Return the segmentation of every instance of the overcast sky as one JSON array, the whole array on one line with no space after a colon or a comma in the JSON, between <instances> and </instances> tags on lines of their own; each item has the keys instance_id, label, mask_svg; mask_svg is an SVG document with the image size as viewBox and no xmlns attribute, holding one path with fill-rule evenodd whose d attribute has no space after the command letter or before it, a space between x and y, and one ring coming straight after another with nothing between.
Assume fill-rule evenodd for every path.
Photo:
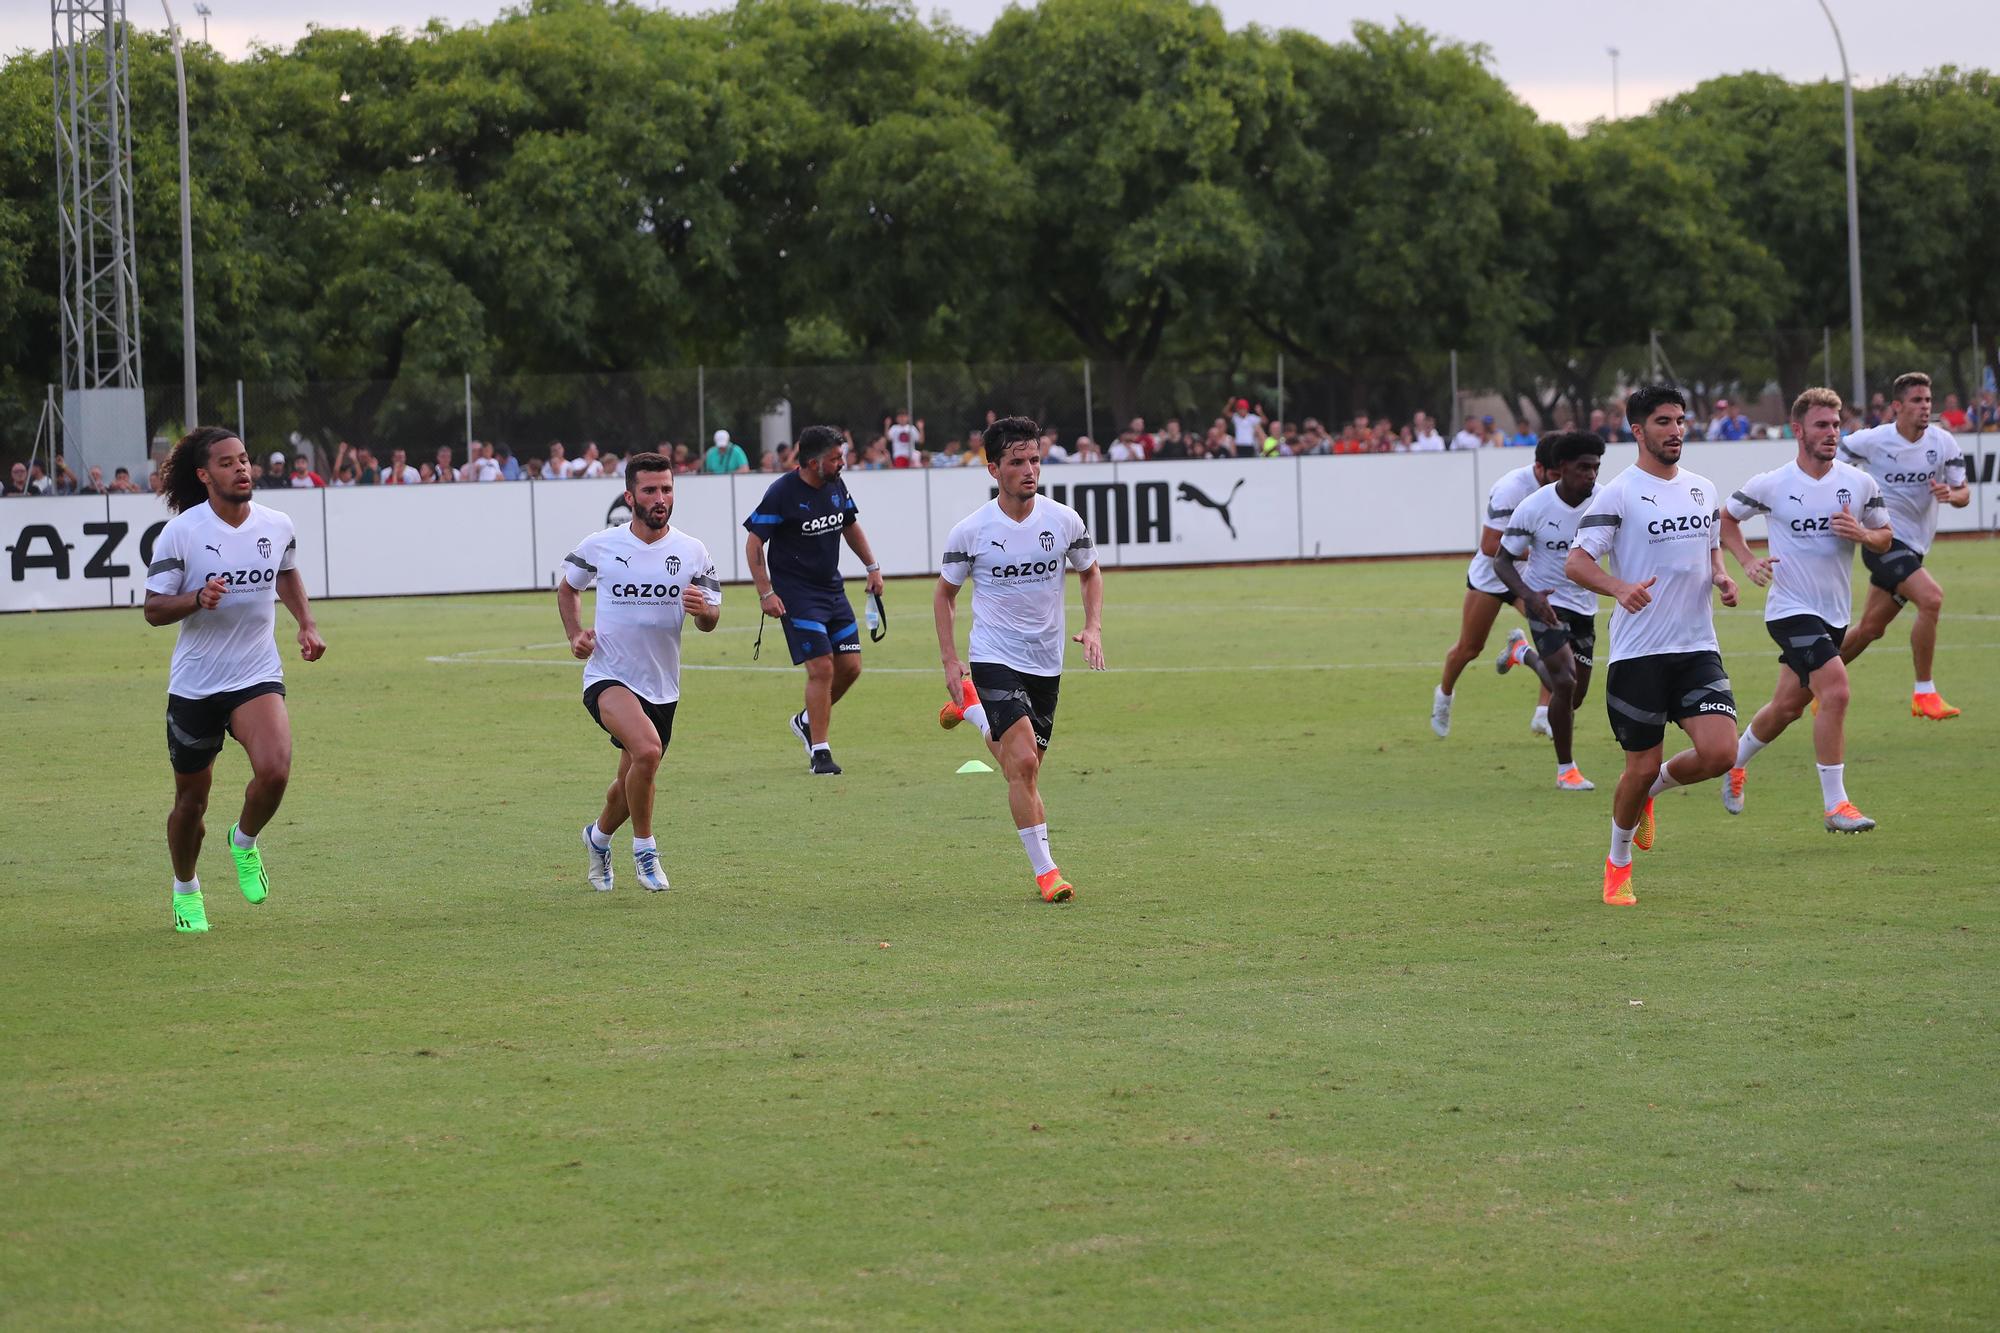
<instances>
[{"instance_id":1,"label":"overcast sky","mask_svg":"<svg viewBox=\"0 0 2000 1333\"><path fill-rule=\"evenodd\" d=\"M1628 115L1712 76L1746 70L1769 70L1797 80L1839 76L1839 54L1817 0L1682 0L1670 7L1651 0L1313 0L1220 0L1228 26L1297 27L1339 41L1357 19L1390 23L1400 16L1447 36L1488 46L1495 69L1544 119L1572 126L1612 114L1612 60L1606 48L1619 48L1619 110ZM1866 83L1946 65L2000 69L2000 24L1994 0L1828 0L1842 28L1855 78ZM455 24L490 21L507 6L499 0L209 0L208 38L227 54L240 55L255 42L289 45L314 24L384 31L431 14ZM0 53L49 47L47 0L5 0L0 5ZM916 0L921 13L946 13L962 27L983 31L1007 6L1004 0ZM141 27L165 27L156 0L127 0L129 15ZM188 31L200 31L192 0L176 0L177 15ZM693 12L716 7L706 3L670 3L666 7Z\"/></svg>"}]
</instances>

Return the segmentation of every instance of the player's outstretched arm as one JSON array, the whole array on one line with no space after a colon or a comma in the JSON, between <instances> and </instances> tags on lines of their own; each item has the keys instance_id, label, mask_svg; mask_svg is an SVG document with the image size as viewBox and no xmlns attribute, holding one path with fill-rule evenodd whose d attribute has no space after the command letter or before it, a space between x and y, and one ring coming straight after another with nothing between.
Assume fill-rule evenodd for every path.
<instances>
[{"instance_id":1,"label":"player's outstretched arm","mask_svg":"<svg viewBox=\"0 0 2000 1333\"><path fill-rule=\"evenodd\" d=\"M297 638L303 660L309 662L317 661L325 654L327 645L318 632L302 576L297 568L280 570L275 587L276 596L292 615L298 625Z\"/></svg>"},{"instance_id":2,"label":"player's outstretched arm","mask_svg":"<svg viewBox=\"0 0 2000 1333\"><path fill-rule=\"evenodd\" d=\"M1494 568L1496 575L1518 603L1536 620L1546 625L1556 623L1556 619L1544 593L1527 587L1520 573L1515 557L1503 543L1494 555Z\"/></svg>"},{"instance_id":3,"label":"player's outstretched arm","mask_svg":"<svg viewBox=\"0 0 2000 1333\"><path fill-rule=\"evenodd\" d=\"M1586 548L1578 546L1572 548L1565 562L1564 573L1571 581L1588 590L1614 598L1627 613L1636 613L1651 602L1650 589L1657 579L1649 578L1638 584L1632 584L1614 577L1602 568Z\"/></svg>"},{"instance_id":4,"label":"player's outstretched arm","mask_svg":"<svg viewBox=\"0 0 2000 1333\"><path fill-rule=\"evenodd\" d=\"M933 596L934 621L938 638L948 697L955 703L960 699L960 682L968 673L957 653L955 637L955 609L959 586L940 576L936 583Z\"/></svg>"},{"instance_id":5,"label":"player's outstretched arm","mask_svg":"<svg viewBox=\"0 0 2000 1333\"><path fill-rule=\"evenodd\" d=\"M1084 628L1072 638L1083 646L1086 663L1092 670L1106 670L1101 640L1101 621L1103 598L1103 583L1101 566L1094 563L1079 575L1085 618Z\"/></svg>"}]
</instances>

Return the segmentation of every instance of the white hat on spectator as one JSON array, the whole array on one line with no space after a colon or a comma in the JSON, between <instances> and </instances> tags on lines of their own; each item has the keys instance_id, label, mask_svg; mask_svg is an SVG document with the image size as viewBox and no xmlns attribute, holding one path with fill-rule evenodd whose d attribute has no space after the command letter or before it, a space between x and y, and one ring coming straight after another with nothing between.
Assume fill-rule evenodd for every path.
<instances>
[{"instance_id":1,"label":"white hat on spectator","mask_svg":"<svg viewBox=\"0 0 2000 1333\"><path fill-rule=\"evenodd\" d=\"M713 442L714 446L719 447L725 446L729 444L731 438L729 432L725 429L718 429L713 436Z\"/></svg>"},{"instance_id":2,"label":"white hat on spectator","mask_svg":"<svg viewBox=\"0 0 2000 1333\"><path fill-rule=\"evenodd\" d=\"M269 456L268 463L272 466L283 466L285 462L285 455L280 451L273 451Z\"/></svg>"}]
</instances>

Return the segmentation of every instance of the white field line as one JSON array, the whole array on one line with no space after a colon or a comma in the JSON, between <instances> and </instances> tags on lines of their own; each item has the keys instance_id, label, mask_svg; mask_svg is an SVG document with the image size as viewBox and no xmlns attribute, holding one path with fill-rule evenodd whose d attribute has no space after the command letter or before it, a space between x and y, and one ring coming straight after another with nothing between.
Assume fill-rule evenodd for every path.
<instances>
[{"instance_id":1,"label":"white field line","mask_svg":"<svg viewBox=\"0 0 2000 1333\"><path fill-rule=\"evenodd\" d=\"M1111 667L1108 674L1192 674L1307 673L1364 670L1436 670L1440 664L1435 658L1421 661L1159 666ZM489 654L568 648L566 641L426 656L426 662L444 665L493 665L578 668L580 661L572 657L498 657ZM800 668L788 665L712 664L683 663L682 670L692 671L795 674ZM868 666L868 674L935 675L938 668L901 668ZM2000 649L2000 643L1938 644L1938 650L1986 651ZM1080 670L1065 674L1084 674Z\"/></svg>"}]
</instances>

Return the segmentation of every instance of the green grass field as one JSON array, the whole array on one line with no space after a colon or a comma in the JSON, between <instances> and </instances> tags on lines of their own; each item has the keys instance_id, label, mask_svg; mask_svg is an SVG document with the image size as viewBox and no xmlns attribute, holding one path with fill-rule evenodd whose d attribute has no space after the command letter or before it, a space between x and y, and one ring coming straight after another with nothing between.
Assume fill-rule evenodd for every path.
<instances>
[{"instance_id":1,"label":"green grass field","mask_svg":"<svg viewBox=\"0 0 2000 1333\"><path fill-rule=\"evenodd\" d=\"M1992 1327L2000 1318L1995 742L2000 696L2000 547L1956 541L1931 561L1950 593L1938 679L1965 716L1942 726L1910 720L1904 626L1857 664L1848 785L1881 829L1860 839L1822 832L1808 732L1796 729L1755 761L1745 816L1726 817L1712 785L1660 798L1660 846L1638 862L1636 910L1597 903L1617 755L1594 690L1578 750L1595 795L1558 795L1525 677L1469 671L1447 742L1425 725L1436 665L1456 625L1462 561L1110 574L1104 676L1070 671L1045 781L1056 853L1081 897L1057 908L1036 901L997 775L955 776L974 738L942 731L927 581L891 585L892 634L835 720L842 779L811 780L786 726L799 675L750 665L751 597L732 587L720 633L697 637L659 804L671 895L638 892L621 835L616 894L588 892L578 835L614 765L562 652L552 596L324 603L325 662L299 665L281 612L298 755L290 795L264 839L274 892L254 910L236 894L223 840L248 766L232 745L221 760L203 864L212 934L171 932L162 702L171 635L124 611L0 619L0 671L9 684L0 898L8 922L0 999L0 1323L11 1328L1303 1327ZM1747 717L1778 671L1756 605L1722 616L1722 643Z\"/></svg>"}]
</instances>

